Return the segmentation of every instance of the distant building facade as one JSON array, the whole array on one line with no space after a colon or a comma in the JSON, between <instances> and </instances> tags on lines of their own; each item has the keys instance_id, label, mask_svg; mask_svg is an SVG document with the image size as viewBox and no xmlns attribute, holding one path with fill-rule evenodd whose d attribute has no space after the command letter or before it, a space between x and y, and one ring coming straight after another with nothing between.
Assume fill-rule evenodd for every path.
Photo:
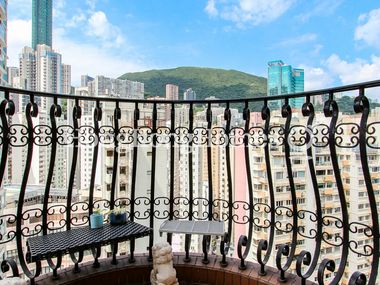
<instances>
[{"instance_id":1,"label":"distant building facade","mask_svg":"<svg viewBox=\"0 0 380 285\"><path fill-rule=\"evenodd\" d=\"M43 44L52 47L52 0L33 0L32 3L32 48L35 49L37 48L37 45Z\"/></svg>"},{"instance_id":2,"label":"distant building facade","mask_svg":"<svg viewBox=\"0 0 380 285\"><path fill-rule=\"evenodd\" d=\"M96 76L92 81L90 76L86 80L83 76L84 82L88 79L87 84L90 97L91 96L105 96L136 99L144 99L144 84L139 82L127 80L110 78L103 76Z\"/></svg>"},{"instance_id":3,"label":"distant building facade","mask_svg":"<svg viewBox=\"0 0 380 285\"><path fill-rule=\"evenodd\" d=\"M94 78L87 75L81 75L81 87L87 87L89 82L93 81L94 79Z\"/></svg>"},{"instance_id":4,"label":"distant building facade","mask_svg":"<svg viewBox=\"0 0 380 285\"><path fill-rule=\"evenodd\" d=\"M268 62L268 79L267 92L268 96L272 96L284 94L290 94L304 91L304 70L299 68L294 68L290 65L285 64L280 60L277 60ZM295 98L289 100L290 105L295 108L301 108L303 103L304 98ZM276 102L278 108L279 104L280 106L280 102Z\"/></svg>"},{"instance_id":5,"label":"distant building facade","mask_svg":"<svg viewBox=\"0 0 380 285\"><path fill-rule=\"evenodd\" d=\"M184 100L196 100L196 92L191 88L187 89L184 93Z\"/></svg>"},{"instance_id":6,"label":"distant building facade","mask_svg":"<svg viewBox=\"0 0 380 285\"><path fill-rule=\"evenodd\" d=\"M178 100L179 88L177 85L171 84L166 84L165 89L166 93L166 99L169 100Z\"/></svg>"}]
</instances>

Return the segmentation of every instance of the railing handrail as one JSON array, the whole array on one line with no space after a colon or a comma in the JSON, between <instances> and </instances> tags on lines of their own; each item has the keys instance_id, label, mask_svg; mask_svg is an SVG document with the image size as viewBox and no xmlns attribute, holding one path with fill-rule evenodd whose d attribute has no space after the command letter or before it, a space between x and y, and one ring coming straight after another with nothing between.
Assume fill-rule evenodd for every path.
<instances>
[{"instance_id":1,"label":"railing handrail","mask_svg":"<svg viewBox=\"0 0 380 285\"><path fill-rule=\"evenodd\" d=\"M69 94L53 93L35 91L4 86L0 85L0 91L3 92L7 91L11 93L26 95L31 95L45 97L58 97L65 99L107 102L143 103L154 104L199 104L212 103L210 104L227 103L256 102L261 101L271 101L296 98L317 96L321 95L338 93L370 88L376 87L380 87L380 80L374 80L361 83L358 83L342 86L302 92L270 96L262 96L247 98L231 99L185 100L165 100L165 98L159 99L135 99L115 97L105 97L101 96L97 97L93 96L73 95Z\"/></svg>"}]
</instances>

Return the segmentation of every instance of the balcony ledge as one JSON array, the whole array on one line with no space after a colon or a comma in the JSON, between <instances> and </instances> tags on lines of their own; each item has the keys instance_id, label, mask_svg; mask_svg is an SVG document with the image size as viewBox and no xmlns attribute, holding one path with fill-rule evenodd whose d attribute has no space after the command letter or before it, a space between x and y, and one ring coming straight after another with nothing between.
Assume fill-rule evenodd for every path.
<instances>
[{"instance_id":1,"label":"balcony ledge","mask_svg":"<svg viewBox=\"0 0 380 285\"><path fill-rule=\"evenodd\" d=\"M278 270L267 266L267 276L262 276L258 275L259 269L259 265L252 262L246 262L247 270L240 270L238 267L240 260L232 258L227 258L229 265L223 268L219 263L221 257L213 256L209 256L210 263L206 265L202 263L203 256L198 254L191 254L191 260L188 264L183 261L185 253L174 253L173 261L180 284L189 285L193 284L200 285L240 285L255 285L300 284L300 278L291 274L286 274L287 282L283 283L278 280L279 275ZM111 258L100 259L100 268L93 268L91 262L81 264L79 273L73 273L73 267L66 268L59 271L59 279L53 281L52 272L36 278L36 284L41 285L73 285L78 284L83 285L110 284L121 284L125 285L150 284L149 278L152 267L152 263L147 261L147 255L136 255L136 263L129 263L128 256L122 256L118 257L118 265L111 265ZM307 280L308 285L315 284Z\"/></svg>"}]
</instances>

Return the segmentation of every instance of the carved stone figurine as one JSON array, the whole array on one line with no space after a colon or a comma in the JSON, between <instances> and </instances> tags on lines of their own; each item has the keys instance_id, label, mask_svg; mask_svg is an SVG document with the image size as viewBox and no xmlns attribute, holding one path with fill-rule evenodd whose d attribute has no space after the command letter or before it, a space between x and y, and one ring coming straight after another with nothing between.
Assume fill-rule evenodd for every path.
<instances>
[{"instance_id":1,"label":"carved stone figurine","mask_svg":"<svg viewBox=\"0 0 380 285\"><path fill-rule=\"evenodd\" d=\"M151 277L150 275L152 285L179 285L178 281L176 277L176 271L173 267L173 260L172 249L169 243L165 242L156 244L152 249L153 255L153 268L151 272Z\"/></svg>"}]
</instances>

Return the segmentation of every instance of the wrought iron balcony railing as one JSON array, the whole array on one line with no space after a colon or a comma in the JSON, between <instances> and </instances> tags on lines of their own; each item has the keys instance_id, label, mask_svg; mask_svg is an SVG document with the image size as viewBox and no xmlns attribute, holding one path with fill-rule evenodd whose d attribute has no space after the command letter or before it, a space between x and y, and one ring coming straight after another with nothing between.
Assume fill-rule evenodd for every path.
<instances>
[{"instance_id":1,"label":"wrought iron balcony railing","mask_svg":"<svg viewBox=\"0 0 380 285\"><path fill-rule=\"evenodd\" d=\"M260 266L259 274L265 275L267 266L277 267L281 281L286 281L286 274L291 272L299 276L303 284L307 280L324 284L376 284L379 266L379 222L380 158L379 145L380 109L366 97L367 92L379 91L380 81L365 83L323 90L286 95L245 99L180 101L162 100L139 100L110 97L93 97L44 93L0 87L3 97L0 107L0 144L1 150L0 179L1 183L0 251L5 258L15 257L24 275L32 280L50 267L55 276L61 266L71 264L62 257L48 260L47 264L39 262L27 264L25 242L28 237L89 225L89 216L97 208L105 210L126 207L130 220L147 225L155 231L147 239L133 240L119 250L130 255L131 262L135 252L146 252L151 259L153 243L161 239L171 242L175 250L189 252L202 250L202 241L197 237L170 234L160 237L157 230L163 220L224 220L229 239L224 241L220 247L222 251L229 250L229 256L240 258L240 268L245 269L246 260L256 261ZM81 263L86 253L81 252L69 255L75 265ZM217 254L219 240L214 237L211 241L211 254ZM304 98L303 105L296 108L289 103L293 98ZM351 101L349 108L341 102ZM354 96L341 98L342 94Z\"/></svg>"}]
</instances>

